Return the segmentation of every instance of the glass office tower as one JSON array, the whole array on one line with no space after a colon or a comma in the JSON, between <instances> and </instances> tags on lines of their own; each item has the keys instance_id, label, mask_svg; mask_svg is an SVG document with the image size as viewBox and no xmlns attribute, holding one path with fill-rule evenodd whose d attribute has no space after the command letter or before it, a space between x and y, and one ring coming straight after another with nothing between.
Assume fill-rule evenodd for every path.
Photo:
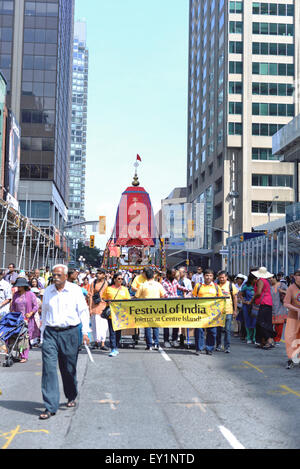
<instances>
[{"instance_id":1,"label":"glass office tower","mask_svg":"<svg viewBox=\"0 0 300 469\"><path fill-rule=\"evenodd\" d=\"M46 0L32 1L18 0L10 1L0 1L0 62L2 71L7 80L8 86L7 104L12 110L21 126L21 156L19 198L21 211L42 226L50 226L62 231L67 218L70 143L72 56L74 0Z\"/></svg>"},{"instance_id":2,"label":"glass office tower","mask_svg":"<svg viewBox=\"0 0 300 469\"><path fill-rule=\"evenodd\" d=\"M72 100L71 148L70 165L69 194L69 200L68 223L73 224L84 222L85 200L86 149L87 139L87 112L88 90L88 73L89 53L86 44L86 23L83 21L76 21L74 28L73 67ZM85 226L75 226L68 230L68 236L71 240L70 244L74 249L78 240L84 241L86 237L86 230Z\"/></svg>"},{"instance_id":3,"label":"glass office tower","mask_svg":"<svg viewBox=\"0 0 300 469\"><path fill-rule=\"evenodd\" d=\"M269 211L271 220L284 215L285 209L294 199L294 173L292 164L282 163L272 153L272 135L284 125L288 123L299 110L298 102L294 97L294 88L299 78L299 4L293 0L270 0L266 2L213 0L190 0L189 75L187 177L188 202L205 202L205 249L212 249L211 264L217 268L222 267L222 258L218 254L228 235L251 231L252 227L267 222Z\"/></svg>"}]
</instances>

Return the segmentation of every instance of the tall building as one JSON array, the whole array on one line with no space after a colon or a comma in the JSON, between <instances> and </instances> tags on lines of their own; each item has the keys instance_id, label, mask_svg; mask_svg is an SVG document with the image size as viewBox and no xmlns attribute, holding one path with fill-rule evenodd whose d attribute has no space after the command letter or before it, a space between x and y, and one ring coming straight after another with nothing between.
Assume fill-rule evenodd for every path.
<instances>
[{"instance_id":1,"label":"tall building","mask_svg":"<svg viewBox=\"0 0 300 469\"><path fill-rule=\"evenodd\" d=\"M88 80L88 73L89 53L86 44L86 23L83 21L76 21L74 28L73 65L72 100L71 148L69 179L69 201L68 224L74 224L86 221L85 220L84 214L85 210L85 185L86 163L87 123ZM84 226L75 226L67 231L70 239L70 246L75 248L77 240L83 241L86 237L86 230Z\"/></svg>"},{"instance_id":2,"label":"tall building","mask_svg":"<svg viewBox=\"0 0 300 469\"><path fill-rule=\"evenodd\" d=\"M266 2L211 0L190 0L189 73L187 175L188 202L205 202L205 224L204 248L211 250L211 263L216 268L222 267L222 259L219 252L227 236L251 231L252 227L284 214L286 206L294 202L294 165L279 162L279 157L272 154L272 135L291 120L299 111L299 105L294 95L294 88L300 75L300 6L297 0L270 0Z\"/></svg>"},{"instance_id":3,"label":"tall building","mask_svg":"<svg viewBox=\"0 0 300 469\"><path fill-rule=\"evenodd\" d=\"M56 238L60 245L58 231L62 232L67 218L70 142L72 57L74 0L41 0L37 1L9 0L0 3L0 64L1 70L7 81L8 90L7 103L21 126L21 156L19 192L18 196L22 213L32 219L37 225L48 227L57 233Z\"/></svg>"}]
</instances>

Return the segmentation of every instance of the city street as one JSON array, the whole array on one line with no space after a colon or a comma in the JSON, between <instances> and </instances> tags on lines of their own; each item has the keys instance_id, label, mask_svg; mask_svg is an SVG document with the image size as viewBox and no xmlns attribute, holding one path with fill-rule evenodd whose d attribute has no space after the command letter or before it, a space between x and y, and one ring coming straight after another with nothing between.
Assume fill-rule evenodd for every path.
<instances>
[{"instance_id":1,"label":"city street","mask_svg":"<svg viewBox=\"0 0 300 469\"><path fill-rule=\"evenodd\" d=\"M140 339L138 347L121 349L118 358L108 358L108 352L93 351L94 363L89 360L86 350L80 353L78 367L79 396L76 409L66 409L63 393L61 393L61 407L58 413L48 421L39 421L38 416L43 407L40 388L42 366L40 349L35 349L30 352L28 364L15 364L10 368L0 367L0 449L55 449L93 448L98 449L166 449L175 450L206 449L291 449L299 447L299 413L295 410L299 407L300 391L300 370L298 366L290 370L285 370L285 346L283 342L275 349L264 351L241 342L239 338L232 338L231 354L216 352L211 356L202 355L196 356L193 350L168 349L164 351L145 351L144 341Z\"/></svg>"}]
</instances>

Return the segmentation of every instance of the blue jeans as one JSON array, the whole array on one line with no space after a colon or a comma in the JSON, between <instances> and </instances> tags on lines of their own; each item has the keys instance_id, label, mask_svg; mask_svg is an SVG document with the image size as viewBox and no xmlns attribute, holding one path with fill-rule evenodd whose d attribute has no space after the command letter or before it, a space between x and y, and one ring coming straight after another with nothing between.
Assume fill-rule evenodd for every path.
<instances>
[{"instance_id":1,"label":"blue jeans","mask_svg":"<svg viewBox=\"0 0 300 469\"><path fill-rule=\"evenodd\" d=\"M109 333L110 346L111 350L117 349L117 346L118 348L121 337L121 331L114 331L110 317L107 321L108 321Z\"/></svg>"},{"instance_id":2,"label":"blue jeans","mask_svg":"<svg viewBox=\"0 0 300 469\"><path fill-rule=\"evenodd\" d=\"M231 339L231 327L233 314L228 314L226 315L225 328L224 347L226 349L230 347ZM217 346L221 346L221 341L222 327L217 327L217 338L216 342Z\"/></svg>"},{"instance_id":3,"label":"blue jeans","mask_svg":"<svg viewBox=\"0 0 300 469\"><path fill-rule=\"evenodd\" d=\"M215 345L216 335L217 328L215 327L213 328L207 328L206 331L206 342L204 345L204 333L205 329L201 328L195 328L195 341L196 351L200 351L204 350L204 348L208 351L213 351Z\"/></svg>"},{"instance_id":4,"label":"blue jeans","mask_svg":"<svg viewBox=\"0 0 300 469\"><path fill-rule=\"evenodd\" d=\"M151 329L153 330L153 334L154 344L158 346L159 346L159 328L145 328L145 333L146 343L147 347L152 347L153 345L153 341L151 335Z\"/></svg>"},{"instance_id":5,"label":"blue jeans","mask_svg":"<svg viewBox=\"0 0 300 469\"><path fill-rule=\"evenodd\" d=\"M194 332L195 336L195 345L196 351L200 351L204 350L205 346L204 341L204 329L202 328L195 328Z\"/></svg>"}]
</instances>

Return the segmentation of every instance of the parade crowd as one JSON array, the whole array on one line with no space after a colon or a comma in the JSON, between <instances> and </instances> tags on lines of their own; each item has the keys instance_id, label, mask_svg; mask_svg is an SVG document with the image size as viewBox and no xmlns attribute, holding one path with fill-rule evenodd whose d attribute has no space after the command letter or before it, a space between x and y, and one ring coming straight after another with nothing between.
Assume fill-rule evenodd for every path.
<instances>
[{"instance_id":1,"label":"parade crowd","mask_svg":"<svg viewBox=\"0 0 300 469\"><path fill-rule=\"evenodd\" d=\"M160 346L158 328L145 328L146 351L158 350L162 344L164 348L184 348L187 334L194 335L195 351L196 355L204 354L211 355L215 352L231 353L231 336L239 337L248 347L257 347L263 350L272 350L281 340L284 326L286 323L284 339L286 348L288 369L294 366L293 358L298 354L297 348L300 343L300 270L286 278L283 273L272 274L264 267L252 267L247 277L241 273L231 277L224 271L214 272L210 269L197 268L197 272L187 272L185 268L169 269L164 273L152 268L146 267L139 272L127 271L116 271L108 272L103 269L66 269L68 283L76 284L81 290L89 317L89 324L92 333L91 350L97 349L109 352L108 356L113 357L117 356L122 332L113 330L111 318L104 315L110 301L134 298L144 298L209 297L226 296L226 321L224 327L196 328L192 331L178 328L163 328L163 342ZM14 264L10 264L7 270L0 272L0 319L10 312L20 312L28 323L29 345L20 355L20 363L27 363L31 347L39 347L43 339L43 299L48 287L53 285L53 274L48 267L30 272L16 272ZM82 325L79 329L79 345L82 345Z\"/></svg>"}]
</instances>

